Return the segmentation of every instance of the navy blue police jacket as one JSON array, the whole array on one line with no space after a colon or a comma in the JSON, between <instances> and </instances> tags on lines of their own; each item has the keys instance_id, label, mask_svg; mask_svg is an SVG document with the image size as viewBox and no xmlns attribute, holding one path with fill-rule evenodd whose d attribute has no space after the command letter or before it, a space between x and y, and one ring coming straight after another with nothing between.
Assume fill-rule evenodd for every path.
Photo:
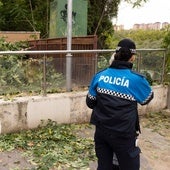
<instances>
[{"instance_id":1,"label":"navy blue police jacket","mask_svg":"<svg viewBox=\"0 0 170 170\"><path fill-rule=\"evenodd\" d=\"M139 132L140 130L138 113L137 106L138 103L144 105L149 103L153 97L153 92L148 82L143 75L132 71L133 64L129 62L114 60L110 67L97 73L93 78L90 85L88 93L86 97L86 103L89 108L93 109L90 122L96 126L100 126L107 130L112 134L122 137L132 137L136 135L137 131Z\"/></svg>"}]
</instances>

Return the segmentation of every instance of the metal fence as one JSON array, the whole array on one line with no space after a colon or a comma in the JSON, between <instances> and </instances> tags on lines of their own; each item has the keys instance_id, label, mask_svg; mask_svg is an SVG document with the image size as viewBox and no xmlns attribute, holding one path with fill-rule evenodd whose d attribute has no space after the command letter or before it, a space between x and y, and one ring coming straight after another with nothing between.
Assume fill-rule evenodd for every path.
<instances>
[{"instance_id":1,"label":"metal fence","mask_svg":"<svg viewBox=\"0 0 170 170\"><path fill-rule=\"evenodd\" d=\"M68 91L68 89L76 90L80 90L81 87L87 89L92 77L96 72L109 66L109 62L110 58L114 52L114 50L54 50L44 51L0 51L0 73L1 71L0 80L0 95L15 94L21 95L40 94L45 95L49 93ZM152 85L157 84L163 84L165 75L165 71L166 49L137 49L137 58L135 63L133 69L146 75ZM61 70L63 71L58 72L54 63L54 58L49 55L51 54L65 54L65 61L64 66ZM81 54L92 54L93 57L91 61L91 55L87 56L87 60L82 60ZM67 53L71 54L71 63L67 61ZM71 67L71 73L66 75L66 71L67 67ZM60 56L57 60L55 57L55 62L59 62L61 60ZM72 77L73 70L77 73L76 76ZM37 56L37 54L41 54L39 58L33 56ZM31 55L31 57L27 56Z\"/></svg>"}]
</instances>

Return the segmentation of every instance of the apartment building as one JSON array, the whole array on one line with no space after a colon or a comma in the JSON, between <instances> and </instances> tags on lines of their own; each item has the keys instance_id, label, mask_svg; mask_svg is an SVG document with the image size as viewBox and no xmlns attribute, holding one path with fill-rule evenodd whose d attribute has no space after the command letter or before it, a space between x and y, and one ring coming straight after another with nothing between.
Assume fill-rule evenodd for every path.
<instances>
[{"instance_id":1,"label":"apartment building","mask_svg":"<svg viewBox=\"0 0 170 170\"><path fill-rule=\"evenodd\" d=\"M130 29L136 30L141 29L146 30L150 30L148 29L153 30L159 30L165 28L169 25L170 25L170 23L166 22L160 23L162 22L157 22L153 23L143 23L139 24L137 23L132 26L134 27ZM114 25L113 27L115 31L125 30L124 29L124 25Z\"/></svg>"}]
</instances>

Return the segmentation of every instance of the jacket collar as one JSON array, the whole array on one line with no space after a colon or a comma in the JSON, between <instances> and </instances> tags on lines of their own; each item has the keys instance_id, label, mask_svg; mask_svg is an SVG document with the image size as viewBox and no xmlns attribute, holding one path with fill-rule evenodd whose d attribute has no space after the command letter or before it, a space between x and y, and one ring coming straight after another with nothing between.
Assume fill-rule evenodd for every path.
<instances>
[{"instance_id":1,"label":"jacket collar","mask_svg":"<svg viewBox=\"0 0 170 170\"><path fill-rule=\"evenodd\" d=\"M113 68L122 69L132 69L133 65L132 63L125 61L114 60L110 66L109 68Z\"/></svg>"}]
</instances>

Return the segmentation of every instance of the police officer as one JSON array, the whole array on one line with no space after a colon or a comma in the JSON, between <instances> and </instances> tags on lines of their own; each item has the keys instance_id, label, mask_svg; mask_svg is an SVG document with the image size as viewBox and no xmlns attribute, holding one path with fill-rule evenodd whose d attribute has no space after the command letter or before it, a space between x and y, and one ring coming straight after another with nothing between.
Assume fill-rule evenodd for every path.
<instances>
[{"instance_id":1,"label":"police officer","mask_svg":"<svg viewBox=\"0 0 170 170\"><path fill-rule=\"evenodd\" d=\"M121 170L140 170L140 148L135 145L138 133L140 132L139 120L137 106L138 103L142 105L148 104L152 100L153 96L153 92L148 82L143 75L137 73L132 70L133 62L135 58L136 50L136 46L134 42L130 39L123 39L118 43L112 64L109 67L102 71L97 73L93 78L91 82L90 87L86 99L86 103L89 108L93 109L90 122L96 126L94 138L95 142L95 149L96 155L98 159L98 166L97 170L111 170L115 169L113 166L113 158L114 154L117 156L118 162Z\"/></svg>"}]
</instances>

